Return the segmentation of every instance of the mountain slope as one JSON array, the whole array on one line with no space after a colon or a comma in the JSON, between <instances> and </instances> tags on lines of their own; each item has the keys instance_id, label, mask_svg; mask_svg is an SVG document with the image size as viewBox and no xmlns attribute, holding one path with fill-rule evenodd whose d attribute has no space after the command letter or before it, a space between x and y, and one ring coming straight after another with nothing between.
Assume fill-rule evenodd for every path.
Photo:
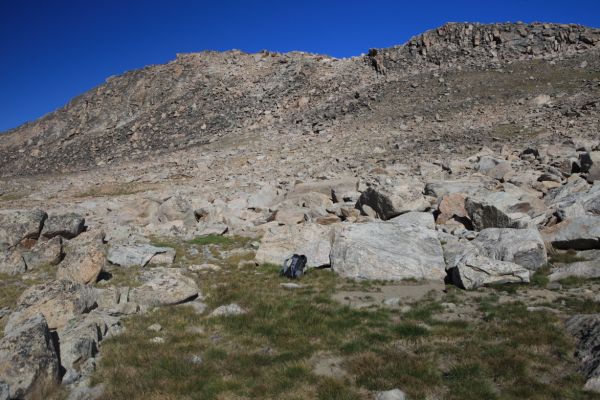
<instances>
[{"instance_id":1,"label":"mountain slope","mask_svg":"<svg viewBox=\"0 0 600 400\"><path fill-rule=\"evenodd\" d=\"M497 110L501 117L491 115L488 121L502 124L515 123L522 98L547 92L548 85L555 85L567 108L582 107L598 98L598 86L580 84L600 77L597 58L600 30L574 25L539 24L499 24L487 25L451 23L413 38L404 45L386 49L372 49L367 56L343 59L297 52L282 54L267 52L248 54L237 51L184 54L168 64L147 67L118 76L74 99L64 107L35 121L9 131L0 137L0 165L3 176L74 171L126 160L138 159L218 141L227 136L243 141L254 134L270 136L333 133L366 128L375 133L381 129L403 129L409 124L412 134L431 136L443 125L447 135L466 135L464 121L470 120L473 127L478 127L482 109ZM434 116L412 127L409 123L415 117ZM568 73L585 61L587 66Z\"/></svg>"}]
</instances>

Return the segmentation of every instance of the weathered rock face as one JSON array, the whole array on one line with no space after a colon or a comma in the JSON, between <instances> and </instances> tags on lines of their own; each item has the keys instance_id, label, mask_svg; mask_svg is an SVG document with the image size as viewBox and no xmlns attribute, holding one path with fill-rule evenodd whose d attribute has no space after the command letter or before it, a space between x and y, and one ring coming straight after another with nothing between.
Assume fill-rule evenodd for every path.
<instances>
[{"instance_id":1,"label":"weathered rock face","mask_svg":"<svg viewBox=\"0 0 600 400\"><path fill-rule=\"evenodd\" d=\"M94 310L91 313L77 316L69 320L65 326L57 331L60 343L60 362L65 371L62 381L63 384L69 384L83 377L90 375L94 370L94 358L99 350L99 343L107 337L117 335L122 331L122 327L118 317Z\"/></svg>"},{"instance_id":2,"label":"weathered rock face","mask_svg":"<svg viewBox=\"0 0 600 400\"><path fill-rule=\"evenodd\" d=\"M20 324L20 322L37 314L43 314L50 329L57 329L62 327L71 317L87 312L96 306L96 299L93 289L80 284L66 281L55 280L42 284L33 286L27 289L18 299L16 311L10 316L4 331L9 332Z\"/></svg>"},{"instance_id":3,"label":"weathered rock face","mask_svg":"<svg viewBox=\"0 0 600 400\"><path fill-rule=\"evenodd\" d=\"M459 220L463 220L469 216L465 208L465 202L466 198L464 194L458 193L452 193L444 196L440 202L438 206L439 214L436 219L436 222L440 224L444 224L453 218L457 218Z\"/></svg>"},{"instance_id":4,"label":"weathered rock face","mask_svg":"<svg viewBox=\"0 0 600 400\"><path fill-rule=\"evenodd\" d=\"M172 248L164 247L158 247L146 244L137 244L135 245L113 245L108 248L107 260L113 264L119 265L124 267L139 266L143 267L149 263L158 255L165 256L160 259L166 263L172 263L175 256L175 252Z\"/></svg>"},{"instance_id":5,"label":"weathered rock face","mask_svg":"<svg viewBox=\"0 0 600 400\"><path fill-rule=\"evenodd\" d=\"M484 156L479 159L479 163L477 165L477 170L482 173L494 179L501 181L507 181L514 173L514 172L509 162L491 157L487 156Z\"/></svg>"},{"instance_id":6,"label":"weathered rock face","mask_svg":"<svg viewBox=\"0 0 600 400\"><path fill-rule=\"evenodd\" d=\"M21 251L13 250L0 253L0 273L10 275L15 275L23 273L27 270L27 266L24 260Z\"/></svg>"},{"instance_id":7,"label":"weathered rock face","mask_svg":"<svg viewBox=\"0 0 600 400\"><path fill-rule=\"evenodd\" d=\"M514 228L521 229L530 227L532 224L531 217L528 215L534 207L528 198L505 192L493 192L489 193L482 193L472 197L468 197L465 204L466 209L473 224L477 230L488 228Z\"/></svg>"},{"instance_id":8,"label":"weathered rock face","mask_svg":"<svg viewBox=\"0 0 600 400\"><path fill-rule=\"evenodd\" d=\"M431 229L435 229L435 222L432 214L427 212L408 212L392 219L388 222L401 226L419 226L425 228Z\"/></svg>"},{"instance_id":9,"label":"weathered rock face","mask_svg":"<svg viewBox=\"0 0 600 400\"><path fill-rule=\"evenodd\" d=\"M530 270L535 270L547 264L547 259L546 250L542 238L537 229L488 228L481 231L477 237L473 242L480 250L481 254L493 259L498 260L511 262L522 266Z\"/></svg>"},{"instance_id":10,"label":"weathered rock face","mask_svg":"<svg viewBox=\"0 0 600 400\"><path fill-rule=\"evenodd\" d=\"M62 241L60 237L55 237L45 242L39 241L31 250L23 252L23 259L27 266L27 270L33 270L45 265L56 265L61 261L64 254L62 250Z\"/></svg>"},{"instance_id":11,"label":"weathered rock face","mask_svg":"<svg viewBox=\"0 0 600 400\"><path fill-rule=\"evenodd\" d=\"M489 55L502 59L512 59L524 56L543 56L563 52L574 51L581 46L582 48L593 47L598 41L600 36L597 29L591 29L570 25L557 25L537 23L533 24L484 24L462 23L448 23L441 27L424 33L413 38L403 47L384 50L381 59L382 68L392 69L401 67L397 61L409 54L413 57L424 62L445 63L461 59L466 52L472 60L464 60L463 63L477 63L481 56L486 55L489 60Z\"/></svg>"},{"instance_id":12,"label":"weathered rock face","mask_svg":"<svg viewBox=\"0 0 600 400\"><path fill-rule=\"evenodd\" d=\"M568 331L578 341L577 346L576 357L581 361L581 372L586 376L587 380L584 388L591 391L600 392L600 314L593 314L589 315L575 315L566 322L566 327Z\"/></svg>"},{"instance_id":13,"label":"weathered rock face","mask_svg":"<svg viewBox=\"0 0 600 400\"><path fill-rule=\"evenodd\" d=\"M586 278L590 279L595 278L600 278L600 262L596 260L597 261L582 261L566 264L553 271L549 276L549 280L552 282L571 277Z\"/></svg>"},{"instance_id":14,"label":"weathered rock face","mask_svg":"<svg viewBox=\"0 0 600 400\"><path fill-rule=\"evenodd\" d=\"M190 203L183 197L179 195L176 195L171 197L159 206L157 216L158 220L162 223L176 221L183 221L184 225L194 226L197 223L194 215L194 211Z\"/></svg>"},{"instance_id":15,"label":"weathered rock face","mask_svg":"<svg viewBox=\"0 0 600 400\"><path fill-rule=\"evenodd\" d=\"M484 179L466 179L456 180L434 181L428 182L425 186L424 191L425 195L441 198L445 196L459 193L468 196L472 196L485 189L492 189L496 184L488 178Z\"/></svg>"},{"instance_id":16,"label":"weathered rock face","mask_svg":"<svg viewBox=\"0 0 600 400\"><path fill-rule=\"evenodd\" d=\"M545 198L546 204L554 213L560 221L576 217L587 215L600 215L600 182L590 186L582 179L574 176L573 179L569 180L566 184L549 192Z\"/></svg>"},{"instance_id":17,"label":"weathered rock face","mask_svg":"<svg viewBox=\"0 0 600 400\"><path fill-rule=\"evenodd\" d=\"M184 302L198 296L199 290L194 280L186 276L178 269L158 267L143 271L139 278L143 285L132 289L129 295L129 300L138 304L150 307L172 305Z\"/></svg>"},{"instance_id":18,"label":"weathered rock face","mask_svg":"<svg viewBox=\"0 0 600 400\"><path fill-rule=\"evenodd\" d=\"M596 216L581 216L568 219L554 226L542 230L542 236L545 241L551 243L556 249L573 249L577 250L600 249L600 217Z\"/></svg>"},{"instance_id":19,"label":"weathered rock face","mask_svg":"<svg viewBox=\"0 0 600 400\"><path fill-rule=\"evenodd\" d=\"M435 231L418 225L403 225L390 222L383 223L370 223L356 224L345 227L336 232L331 251L331 266L336 273L344 277L362 279L400 280L409 278L435 280L443 280L445 273L445 266L442 248Z\"/></svg>"},{"instance_id":20,"label":"weathered rock face","mask_svg":"<svg viewBox=\"0 0 600 400\"><path fill-rule=\"evenodd\" d=\"M382 219L386 220L407 212L414 211L423 211L430 207L429 203L422 194L423 189L423 185L415 181L406 181L388 185L374 187L370 187L362 193L356 205L360 208L366 205L376 212L377 216Z\"/></svg>"},{"instance_id":21,"label":"weathered rock face","mask_svg":"<svg viewBox=\"0 0 600 400\"><path fill-rule=\"evenodd\" d=\"M475 289L481 286L494 284L517 283L528 283L530 278L530 272L525 268L510 262L494 260L480 255L469 254L457 260L457 263L449 268L451 280L455 285L468 290Z\"/></svg>"},{"instance_id":22,"label":"weathered rock face","mask_svg":"<svg viewBox=\"0 0 600 400\"><path fill-rule=\"evenodd\" d=\"M104 233L100 232L86 232L75 238L65 243L64 247L65 253L65 257L58 267L57 274L57 279L69 280L74 282L86 284L94 283L106 264L106 247L103 242Z\"/></svg>"},{"instance_id":23,"label":"weathered rock face","mask_svg":"<svg viewBox=\"0 0 600 400\"><path fill-rule=\"evenodd\" d=\"M301 224L303 225L279 226L274 226L266 231L255 257L256 261L260 263L270 263L278 265L282 264L284 260L294 254L303 254L307 256L307 266L312 267L316 267L330 264L329 256L331 245L332 232L331 227L318 224Z\"/></svg>"},{"instance_id":24,"label":"weathered rock face","mask_svg":"<svg viewBox=\"0 0 600 400\"><path fill-rule=\"evenodd\" d=\"M25 239L37 239L39 236L47 216L45 212L40 210L26 211L14 211L10 210L0 212L0 250L5 250L18 244Z\"/></svg>"},{"instance_id":25,"label":"weathered rock face","mask_svg":"<svg viewBox=\"0 0 600 400\"><path fill-rule=\"evenodd\" d=\"M42 399L59 381L59 359L47 324L42 314L35 314L24 320L16 327L5 335L0 341L0 386L5 385L8 389L8 399Z\"/></svg>"},{"instance_id":26,"label":"weathered rock face","mask_svg":"<svg viewBox=\"0 0 600 400\"><path fill-rule=\"evenodd\" d=\"M67 213L69 214L57 215L51 215L45 220L41 235L45 238L52 238L56 236L60 236L68 239L72 239L84 231L85 227L85 219L80 215L73 213Z\"/></svg>"},{"instance_id":27,"label":"weathered rock face","mask_svg":"<svg viewBox=\"0 0 600 400\"><path fill-rule=\"evenodd\" d=\"M600 181L600 151L596 151L594 152L588 152L580 154L580 164L582 172L587 172L587 180L590 184L596 181Z\"/></svg>"}]
</instances>

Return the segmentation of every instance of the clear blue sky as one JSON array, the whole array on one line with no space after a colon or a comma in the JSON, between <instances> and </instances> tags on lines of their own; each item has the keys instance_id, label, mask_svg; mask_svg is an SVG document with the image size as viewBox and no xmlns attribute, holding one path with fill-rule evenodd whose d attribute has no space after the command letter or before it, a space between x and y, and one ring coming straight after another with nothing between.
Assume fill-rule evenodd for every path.
<instances>
[{"instance_id":1,"label":"clear blue sky","mask_svg":"<svg viewBox=\"0 0 600 400\"><path fill-rule=\"evenodd\" d=\"M342 57L361 54L371 47L386 47L405 42L412 36L450 21L496 22L515 21L543 21L581 24L600 27L600 0L566 0L434 1L388 1L266 0L262 1L223 0L215 1L61 0L28 1L24 0L0 0L0 132L37 118L62 106L73 97L103 82L107 77L150 64L164 63L175 58L175 53L200 51L206 49L223 50L235 48L251 52L267 49L277 51L300 50Z\"/></svg>"}]
</instances>

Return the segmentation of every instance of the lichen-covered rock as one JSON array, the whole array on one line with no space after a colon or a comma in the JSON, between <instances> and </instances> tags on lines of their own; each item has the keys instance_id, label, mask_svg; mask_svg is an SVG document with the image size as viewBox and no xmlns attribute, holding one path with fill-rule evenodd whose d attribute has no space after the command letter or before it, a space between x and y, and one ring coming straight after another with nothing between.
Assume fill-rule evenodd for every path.
<instances>
[{"instance_id":1,"label":"lichen-covered rock","mask_svg":"<svg viewBox=\"0 0 600 400\"><path fill-rule=\"evenodd\" d=\"M69 214L55 215L51 215L45 220L41 235L45 238L52 238L58 236L68 239L72 239L84 231L85 227L85 218L78 214L74 213L67 213Z\"/></svg>"},{"instance_id":2,"label":"lichen-covered rock","mask_svg":"<svg viewBox=\"0 0 600 400\"><path fill-rule=\"evenodd\" d=\"M157 267L148 269L143 271L139 278L142 283L142 285L131 290L129 296L129 300L143 306L152 307L178 304L194 298L199 295L199 290L196 282L192 279L184 275L180 270L172 268Z\"/></svg>"},{"instance_id":3,"label":"lichen-covered rock","mask_svg":"<svg viewBox=\"0 0 600 400\"><path fill-rule=\"evenodd\" d=\"M27 211L17 210L4 210L0 212L0 250L5 250L18 244L25 239L38 239L47 215L43 210L31 210Z\"/></svg>"},{"instance_id":4,"label":"lichen-covered rock","mask_svg":"<svg viewBox=\"0 0 600 400\"><path fill-rule=\"evenodd\" d=\"M45 283L33 286L24 291L17 301L17 309L10 315L5 328L6 333L17 326L23 321L32 316L40 313L43 314L50 329L58 329L65 325L68 320L74 316L82 314L92 309L96 306L96 298L93 289L81 284L67 281L55 280Z\"/></svg>"},{"instance_id":5,"label":"lichen-covered rock","mask_svg":"<svg viewBox=\"0 0 600 400\"><path fill-rule=\"evenodd\" d=\"M27 270L33 270L45 265L57 265L62 259L64 255L62 245L62 239L58 236L46 241L39 241L31 250L23 252L23 258L27 266Z\"/></svg>"},{"instance_id":6,"label":"lichen-covered rock","mask_svg":"<svg viewBox=\"0 0 600 400\"><path fill-rule=\"evenodd\" d=\"M64 247L65 253L65 257L58 267L57 274L57 279L68 280L79 283L88 284L95 283L100 273L106 267L106 247L103 241L104 234L101 232L86 232L65 243Z\"/></svg>"},{"instance_id":7,"label":"lichen-covered rock","mask_svg":"<svg viewBox=\"0 0 600 400\"><path fill-rule=\"evenodd\" d=\"M0 340L0 393L7 388L9 399L42 399L59 381L59 359L47 324L42 314L34 314L24 320Z\"/></svg>"},{"instance_id":8,"label":"lichen-covered rock","mask_svg":"<svg viewBox=\"0 0 600 400\"><path fill-rule=\"evenodd\" d=\"M581 364L580 370L587 379L584 388L589 391L600 392L600 314L591 314L587 315L576 315L567 320L566 325L567 331L576 339L577 343L576 357L578 358Z\"/></svg>"},{"instance_id":9,"label":"lichen-covered rock","mask_svg":"<svg viewBox=\"0 0 600 400\"><path fill-rule=\"evenodd\" d=\"M159 247L147 244L121 245L117 244L109 247L107 257L108 261L113 264L125 267L138 266L142 267L153 261L163 261L163 263L172 263L175 256L174 249L167 247ZM158 255L162 255L162 258L154 258Z\"/></svg>"},{"instance_id":10,"label":"lichen-covered rock","mask_svg":"<svg viewBox=\"0 0 600 400\"><path fill-rule=\"evenodd\" d=\"M24 260L22 252L17 250L7 250L9 251L0 252L0 273L10 275L14 275L21 274L27 271L27 265Z\"/></svg>"}]
</instances>

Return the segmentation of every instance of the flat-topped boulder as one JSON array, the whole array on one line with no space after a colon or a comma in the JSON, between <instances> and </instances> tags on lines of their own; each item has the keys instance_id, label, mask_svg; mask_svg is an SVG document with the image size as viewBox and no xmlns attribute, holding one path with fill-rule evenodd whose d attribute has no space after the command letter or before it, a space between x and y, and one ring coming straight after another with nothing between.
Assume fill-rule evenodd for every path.
<instances>
[{"instance_id":1,"label":"flat-topped boulder","mask_svg":"<svg viewBox=\"0 0 600 400\"><path fill-rule=\"evenodd\" d=\"M115 244L108 247L107 259L110 263L125 267L138 266L143 267L154 260L157 261L162 261L167 264L172 263L175 257L175 250L168 247L159 247L148 244Z\"/></svg>"},{"instance_id":2,"label":"flat-topped boulder","mask_svg":"<svg viewBox=\"0 0 600 400\"><path fill-rule=\"evenodd\" d=\"M179 304L197 297L199 293L198 287L195 281L191 278L183 274L181 270L174 268L157 267L144 270L139 278L142 285L132 289L129 294L129 300L140 305L149 307L164 306Z\"/></svg>"},{"instance_id":3,"label":"flat-topped boulder","mask_svg":"<svg viewBox=\"0 0 600 400\"><path fill-rule=\"evenodd\" d=\"M436 231L420 224L404 224L391 221L387 222L373 222L348 225L336 231L330 255L332 270L342 277L358 279L387 280L420 279L433 280L443 280L445 275L445 265L442 248Z\"/></svg>"}]
</instances>

